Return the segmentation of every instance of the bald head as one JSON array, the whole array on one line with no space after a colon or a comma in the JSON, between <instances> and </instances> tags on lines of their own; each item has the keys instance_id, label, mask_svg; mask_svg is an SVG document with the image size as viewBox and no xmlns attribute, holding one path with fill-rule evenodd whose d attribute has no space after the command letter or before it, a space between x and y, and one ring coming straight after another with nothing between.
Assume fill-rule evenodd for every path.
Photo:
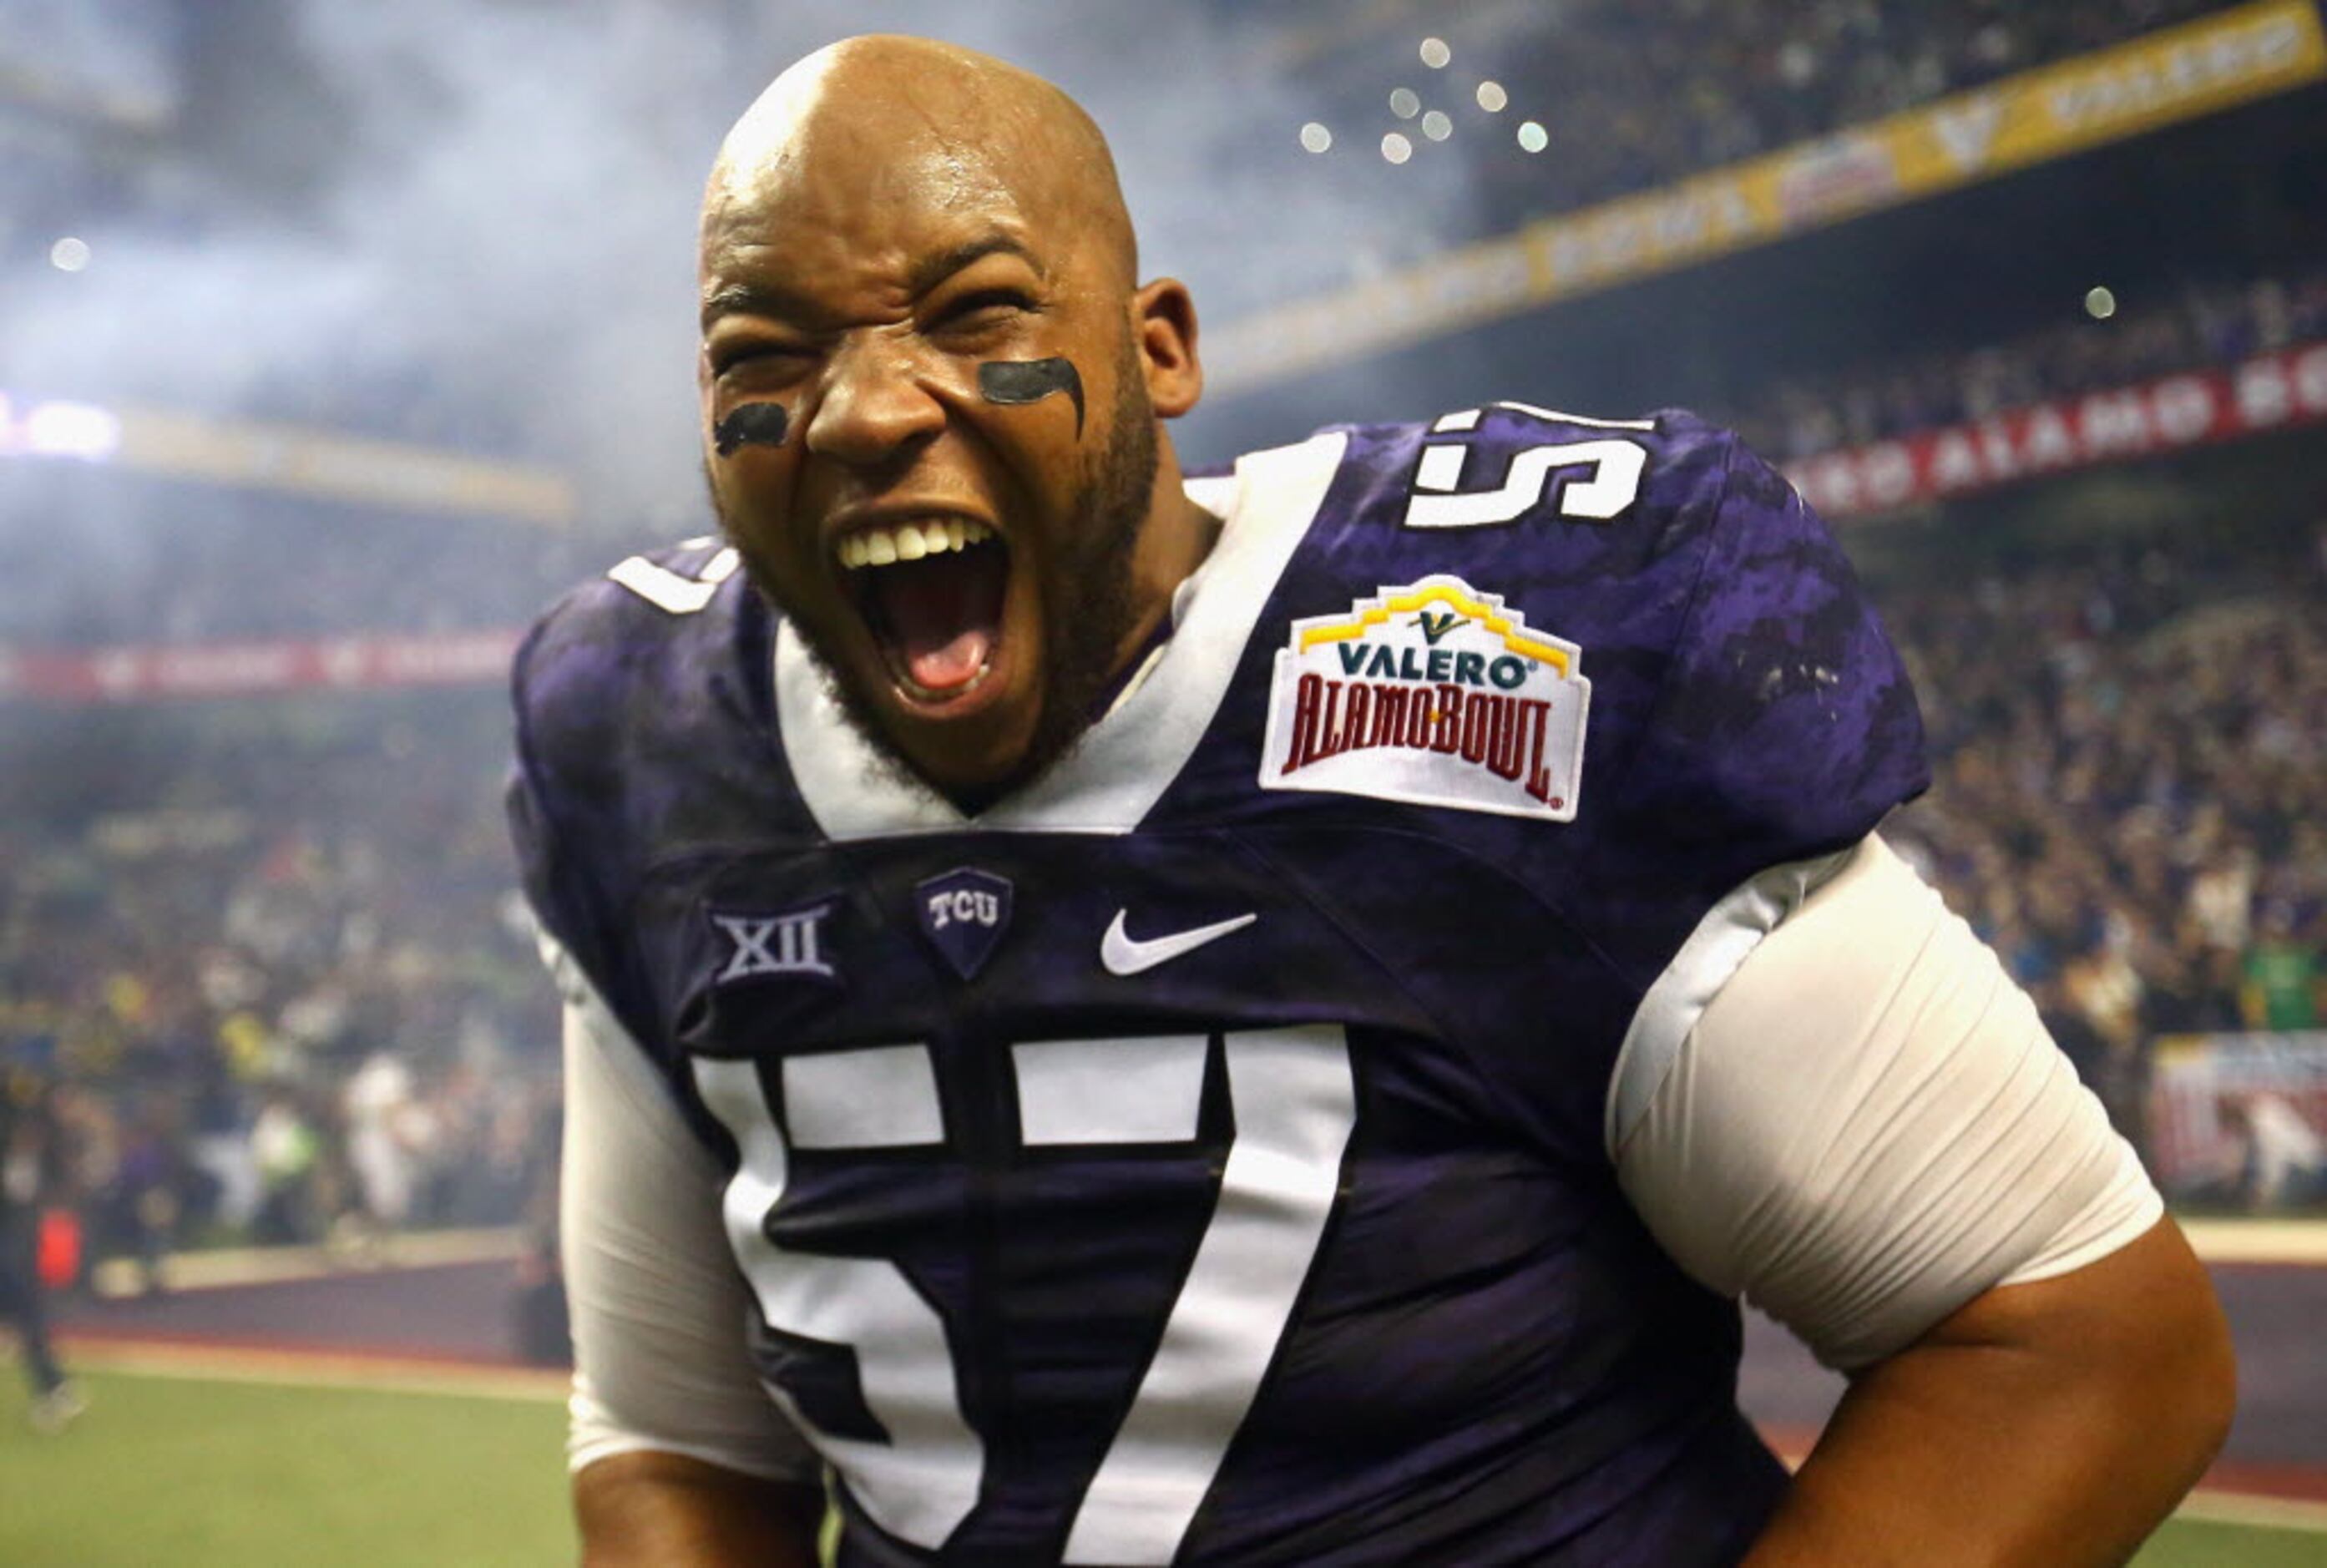
<instances>
[{"instance_id":1,"label":"bald head","mask_svg":"<svg viewBox=\"0 0 2327 1568\"><path fill-rule=\"evenodd\" d=\"M957 209L964 215L1008 212L1059 245L1096 247L1126 293L1136 281L1136 246L1107 140L1087 112L1057 86L997 59L941 42L898 35L866 35L836 42L797 62L776 79L728 133L708 181L704 207L705 243L743 214L785 210L798 222L842 221L848 215L823 198L837 187L856 198L846 205L871 212L902 200Z\"/></svg>"}]
</instances>

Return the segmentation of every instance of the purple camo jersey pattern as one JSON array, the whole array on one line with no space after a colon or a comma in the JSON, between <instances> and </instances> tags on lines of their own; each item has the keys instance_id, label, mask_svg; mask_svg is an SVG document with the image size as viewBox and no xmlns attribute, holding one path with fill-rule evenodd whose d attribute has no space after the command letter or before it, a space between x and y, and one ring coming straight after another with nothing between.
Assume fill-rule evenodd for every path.
<instances>
[{"instance_id":1,"label":"purple camo jersey pattern","mask_svg":"<svg viewBox=\"0 0 2327 1568\"><path fill-rule=\"evenodd\" d=\"M1185 1563L1686 1563L1734 1562L1780 1496L1784 1476L1734 1409L1737 1311L1681 1275L1624 1204L1602 1143L1601 1114L1616 1051L1638 1001L1709 904L1759 868L1849 844L1926 783L1919 720L1904 675L1836 547L1780 480L1724 434L1677 413L1636 434L1491 409L1468 434L1464 489L1490 488L1528 447L1618 437L1648 449L1640 497L1607 522L1559 517L1556 490L1511 523L1437 531L1403 526L1424 427L1354 428L1332 489L1255 625L1214 723L1137 831L1121 835L965 833L827 843L792 788L769 685L770 616L733 578L695 615L668 615L611 583L587 585L546 619L519 657L513 821L531 899L668 1076L682 1111L731 1168L736 1148L694 1097L688 1057L752 1060L776 1126L789 1125L783 1058L908 1042L925 1046L944 1136L914 1148L797 1148L765 1234L788 1252L892 1261L942 1321L963 1413L984 1448L974 1505L935 1555L883 1533L844 1487L845 1563L1058 1562L1077 1508L1126 1414L1204 1237L1238 1131L1225 1052L1240 1031L1322 1024L1347 1045L1357 1108L1322 1235L1257 1388L1173 1559ZM1256 785L1274 658L1292 623L1438 572L1454 574L1580 649L1593 692L1576 817L1565 824ZM1204 1042L1192 1138L1038 1148L1023 1131L1013 1045L1176 1035ZM854 1348L762 1327L752 1346L761 1368L825 1434L882 1443ZM966 980L925 931L916 887L967 866L1010 882L1014 910L984 965ZM830 901L816 938L841 979L754 974L709 911L802 910ZM1135 937L1257 917L1200 949L1128 976L1101 967L1099 936L1124 910ZM710 551L658 557L684 576Z\"/></svg>"}]
</instances>

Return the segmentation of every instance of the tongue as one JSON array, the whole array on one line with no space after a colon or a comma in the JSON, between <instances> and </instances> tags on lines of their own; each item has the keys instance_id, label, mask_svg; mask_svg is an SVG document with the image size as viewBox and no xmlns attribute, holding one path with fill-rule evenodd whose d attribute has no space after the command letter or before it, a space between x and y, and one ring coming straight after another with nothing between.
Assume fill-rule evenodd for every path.
<instances>
[{"instance_id":1,"label":"tongue","mask_svg":"<svg viewBox=\"0 0 2327 1568\"><path fill-rule=\"evenodd\" d=\"M925 691L948 692L966 686L984 667L996 642L1006 574L1005 552L989 545L873 569L870 581L906 675Z\"/></svg>"}]
</instances>

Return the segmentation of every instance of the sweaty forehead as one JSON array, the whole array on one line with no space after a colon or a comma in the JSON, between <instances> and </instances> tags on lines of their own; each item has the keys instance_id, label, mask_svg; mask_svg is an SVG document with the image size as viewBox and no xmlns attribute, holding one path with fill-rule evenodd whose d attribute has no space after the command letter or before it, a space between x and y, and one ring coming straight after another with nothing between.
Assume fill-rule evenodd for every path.
<instances>
[{"instance_id":1,"label":"sweaty forehead","mask_svg":"<svg viewBox=\"0 0 2327 1568\"><path fill-rule=\"evenodd\" d=\"M883 274L906 269L970 238L998 230L1040 257L1055 246L1059 229L1038 191L1029 193L995 151L958 141L851 127L852 135L808 138L782 155L752 165L724 165L706 196L701 232L706 273L741 264Z\"/></svg>"}]
</instances>

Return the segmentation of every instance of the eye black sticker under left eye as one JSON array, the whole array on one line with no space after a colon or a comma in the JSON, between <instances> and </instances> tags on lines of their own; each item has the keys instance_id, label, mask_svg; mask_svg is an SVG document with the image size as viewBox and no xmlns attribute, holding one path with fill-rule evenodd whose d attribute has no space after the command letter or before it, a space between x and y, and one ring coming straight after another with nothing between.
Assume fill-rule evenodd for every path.
<instances>
[{"instance_id":1,"label":"eye black sticker under left eye","mask_svg":"<svg viewBox=\"0 0 2327 1568\"><path fill-rule=\"evenodd\" d=\"M989 361L977 367L981 395L989 402L1000 405L1030 405L1060 391L1068 395L1075 409L1078 438L1082 433L1084 415L1084 392L1079 373L1071 362L1062 356L1029 361Z\"/></svg>"},{"instance_id":2,"label":"eye black sticker under left eye","mask_svg":"<svg viewBox=\"0 0 2327 1568\"><path fill-rule=\"evenodd\" d=\"M714 432L715 450L721 457L731 456L742 444L780 446L787 438L789 425L788 411L780 404L764 402L743 405L733 410L715 425Z\"/></svg>"}]
</instances>

